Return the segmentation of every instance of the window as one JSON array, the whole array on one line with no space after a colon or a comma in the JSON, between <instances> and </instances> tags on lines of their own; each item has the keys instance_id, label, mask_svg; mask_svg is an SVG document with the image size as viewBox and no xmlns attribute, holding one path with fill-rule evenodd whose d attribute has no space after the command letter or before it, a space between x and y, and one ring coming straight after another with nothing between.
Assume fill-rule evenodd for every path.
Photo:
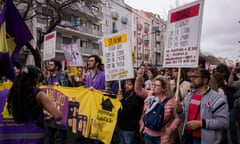
<instances>
[{"instance_id":1,"label":"window","mask_svg":"<svg viewBox=\"0 0 240 144\"><path fill-rule=\"evenodd\" d=\"M71 44L72 42L72 38L66 37L62 37L62 44Z\"/></svg>"},{"instance_id":2,"label":"window","mask_svg":"<svg viewBox=\"0 0 240 144\"><path fill-rule=\"evenodd\" d=\"M144 23L144 27L147 28L149 27L149 24L148 23Z\"/></svg>"},{"instance_id":3,"label":"window","mask_svg":"<svg viewBox=\"0 0 240 144\"><path fill-rule=\"evenodd\" d=\"M87 21L83 20L80 20L80 22L81 26L86 27L87 27Z\"/></svg>"},{"instance_id":4,"label":"window","mask_svg":"<svg viewBox=\"0 0 240 144\"><path fill-rule=\"evenodd\" d=\"M159 65L161 64L161 54L160 53L156 53L156 64Z\"/></svg>"},{"instance_id":5,"label":"window","mask_svg":"<svg viewBox=\"0 0 240 144\"><path fill-rule=\"evenodd\" d=\"M93 49L99 49L99 44L95 43L93 43Z\"/></svg>"},{"instance_id":6,"label":"window","mask_svg":"<svg viewBox=\"0 0 240 144\"><path fill-rule=\"evenodd\" d=\"M85 48L87 48L87 41L85 40L81 40L80 45L80 47Z\"/></svg>"},{"instance_id":7,"label":"window","mask_svg":"<svg viewBox=\"0 0 240 144\"><path fill-rule=\"evenodd\" d=\"M99 30L99 26L95 24L92 24L92 28L95 30Z\"/></svg>"},{"instance_id":8,"label":"window","mask_svg":"<svg viewBox=\"0 0 240 144\"><path fill-rule=\"evenodd\" d=\"M116 23L114 21L112 24L112 33L116 33L117 31L116 27Z\"/></svg>"},{"instance_id":9,"label":"window","mask_svg":"<svg viewBox=\"0 0 240 144\"><path fill-rule=\"evenodd\" d=\"M135 30L134 32L134 36L135 38L137 34Z\"/></svg>"},{"instance_id":10,"label":"window","mask_svg":"<svg viewBox=\"0 0 240 144\"><path fill-rule=\"evenodd\" d=\"M70 15L66 14L64 14L62 19L65 21L72 22L71 17Z\"/></svg>"},{"instance_id":11,"label":"window","mask_svg":"<svg viewBox=\"0 0 240 144\"><path fill-rule=\"evenodd\" d=\"M53 10L50 9L46 7L42 7L40 4L36 4L38 5L36 11L37 14L38 12L37 18L37 22L40 23L44 24L48 24L48 23L52 18L53 20L54 14Z\"/></svg>"},{"instance_id":12,"label":"window","mask_svg":"<svg viewBox=\"0 0 240 144\"><path fill-rule=\"evenodd\" d=\"M105 23L106 27L109 27L109 20L106 20Z\"/></svg>"}]
</instances>

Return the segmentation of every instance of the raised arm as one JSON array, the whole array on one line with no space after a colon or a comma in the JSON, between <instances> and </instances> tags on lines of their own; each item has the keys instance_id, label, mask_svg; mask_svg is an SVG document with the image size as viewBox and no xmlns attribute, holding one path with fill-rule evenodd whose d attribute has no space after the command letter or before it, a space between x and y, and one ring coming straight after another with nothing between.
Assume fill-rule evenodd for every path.
<instances>
[{"instance_id":1,"label":"raised arm","mask_svg":"<svg viewBox=\"0 0 240 144\"><path fill-rule=\"evenodd\" d=\"M137 74L137 75L134 87L134 91L135 91L137 95L144 99L149 95L150 91L148 91L142 88L143 80L144 70L140 69L138 69Z\"/></svg>"}]
</instances>

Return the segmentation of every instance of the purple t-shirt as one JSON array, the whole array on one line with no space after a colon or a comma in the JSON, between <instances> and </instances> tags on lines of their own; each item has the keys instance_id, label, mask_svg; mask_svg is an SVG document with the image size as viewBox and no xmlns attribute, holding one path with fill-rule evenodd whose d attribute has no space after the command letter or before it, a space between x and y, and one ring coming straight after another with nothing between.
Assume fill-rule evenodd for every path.
<instances>
[{"instance_id":1,"label":"purple t-shirt","mask_svg":"<svg viewBox=\"0 0 240 144\"><path fill-rule=\"evenodd\" d=\"M88 76L87 74L86 85L85 83L86 88L92 87L98 90L104 90L105 88L105 73L102 71L97 71L97 73L95 77L94 75L93 77L92 72L89 72Z\"/></svg>"},{"instance_id":2,"label":"purple t-shirt","mask_svg":"<svg viewBox=\"0 0 240 144\"><path fill-rule=\"evenodd\" d=\"M2 115L4 108L4 106L6 103L9 90L2 90L4 91L0 91L0 126L1 124L0 133L0 143L3 144L43 144L44 142L44 127L38 127L35 122L31 119L23 123L17 123L11 118L6 118ZM39 122L43 124L43 110L40 115Z\"/></svg>"},{"instance_id":3,"label":"purple t-shirt","mask_svg":"<svg viewBox=\"0 0 240 144\"><path fill-rule=\"evenodd\" d=\"M59 83L60 79L60 73L59 72L55 75L57 76L50 76L48 79L48 84L49 86L54 85L56 84L54 83Z\"/></svg>"}]
</instances>

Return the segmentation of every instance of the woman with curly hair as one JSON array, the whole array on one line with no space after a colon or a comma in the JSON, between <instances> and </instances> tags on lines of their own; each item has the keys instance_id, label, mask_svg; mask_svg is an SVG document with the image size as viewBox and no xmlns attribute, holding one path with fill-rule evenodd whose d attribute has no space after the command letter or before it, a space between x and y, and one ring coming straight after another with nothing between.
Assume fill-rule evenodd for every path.
<instances>
[{"instance_id":1,"label":"woman with curly hair","mask_svg":"<svg viewBox=\"0 0 240 144\"><path fill-rule=\"evenodd\" d=\"M1 127L0 133L0 137L3 133L9 135L3 139L0 139L0 143L9 143L28 144L32 143L37 144L42 144L44 136L44 130L43 121L44 119L43 110L45 110L52 115L52 118L56 120L61 120L63 116L61 112L55 108L54 104L51 102L50 97L46 95L46 94L36 87L38 83L40 71L37 67L28 65L22 68L22 70L14 82L10 90L7 98L7 109L8 113L12 119L11 122L14 126L12 127L8 125L8 127ZM2 94L1 92L1 97L5 97Z\"/></svg>"}]
</instances>

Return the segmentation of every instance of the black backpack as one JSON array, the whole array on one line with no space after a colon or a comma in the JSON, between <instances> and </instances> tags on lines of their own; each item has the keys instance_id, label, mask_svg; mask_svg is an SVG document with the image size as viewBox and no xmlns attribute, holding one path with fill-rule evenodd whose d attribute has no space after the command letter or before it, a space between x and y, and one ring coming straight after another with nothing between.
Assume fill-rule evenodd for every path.
<instances>
[{"instance_id":1,"label":"black backpack","mask_svg":"<svg viewBox=\"0 0 240 144\"><path fill-rule=\"evenodd\" d=\"M145 114L144 115L143 119L145 127L146 127L152 130L159 130L163 127L164 123L163 124L164 120L164 107L166 103L167 103L169 99L165 99L163 102L159 103L149 112Z\"/></svg>"}]
</instances>

